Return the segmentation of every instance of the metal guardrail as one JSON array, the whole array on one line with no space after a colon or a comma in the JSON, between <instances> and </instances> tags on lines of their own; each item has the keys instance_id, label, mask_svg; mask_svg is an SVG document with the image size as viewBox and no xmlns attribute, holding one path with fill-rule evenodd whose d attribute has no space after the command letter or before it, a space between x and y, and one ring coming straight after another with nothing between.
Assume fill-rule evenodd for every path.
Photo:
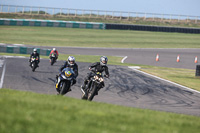
<instances>
[{"instance_id":1,"label":"metal guardrail","mask_svg":"<svg viewBox=\"0 0 200 133\"><path fill-rule=\"evenodd\" d=\"M100 18L111 19L122 20L126 20L130 21L135 20L151 21L170 22L177 22L196 23L200 23L200 16L181 15L173 14L161 14L153 13L133 12L115 11L95 10L76 9L68 8L63 8L43 7L27 6L7 5L0 5L0 13L15 13L24 14L39 15L43 14L44 15L54 15L58 16L77 17L81 17Z\"/></svg>"}]
</instances>

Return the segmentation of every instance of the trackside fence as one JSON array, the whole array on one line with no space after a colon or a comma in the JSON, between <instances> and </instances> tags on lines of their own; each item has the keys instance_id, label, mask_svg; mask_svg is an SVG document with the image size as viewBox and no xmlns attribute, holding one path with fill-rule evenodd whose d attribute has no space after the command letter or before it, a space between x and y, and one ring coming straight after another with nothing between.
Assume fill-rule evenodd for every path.
<instances>
[{"instance_id":1,"label":"trackside fence","mask_svg":"<svg viewBox=\"0 0 200 133\"><path fill-rule=\"evenodd\" d=\"M29 6L28 6L8 5L0 5L0 13L14 13L21 14L40 15L49 15L63 17L73 17L100 18L110 19L117 20L137 21L143 20L141 21L166 22L172 22L170 23L176 22L193 23L197 24L200 23L200 16L183 15L179 14L163 14L151 13L137 12L117 11L96 10L79 9L65 8L43 7Z\"/></svg>"}]
</instances>

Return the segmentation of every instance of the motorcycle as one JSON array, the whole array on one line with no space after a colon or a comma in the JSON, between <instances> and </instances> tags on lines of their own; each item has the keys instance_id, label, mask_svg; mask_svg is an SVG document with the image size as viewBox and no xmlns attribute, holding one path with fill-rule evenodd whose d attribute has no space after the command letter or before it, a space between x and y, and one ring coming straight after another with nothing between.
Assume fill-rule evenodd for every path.
<instances>
[{"instance_id":1,"label":"motorcycle","mask_svg":"<svg viewBox=\"0 0 200 133\"><path fill-rule=\"evenodd\" d=\"M31 60L31 66L33 73L35 70L38 66L38 58L36 58L32 57Z\"/></svg>"},{"instance_id":2,"label":"motorcycle","mask_svg":"<svg viewBox=\"0 0 200 133\"><path fill-rule=\"evenodd\" d=\"M71 85L73 84L74 72L71 68L67 67L68 68L64 68L61 73L58 77L57 83L56 84L56 88L59 94L62 95L66 94L67 92L71 91Z\"/></svg>"},{"instance_id":3,"label":"motorcycle","mask_svg":"<svg viewBox=\"0 0 200 133\"><path fill-rule=\"evenodd\" d=\"M81 89L83 93L82 97L81 97L82 99L92 101L95 95L98 95L98 91L102 88L104 87L104 80L102 74L103 73L98 72L97 71L93 77L91 77L91 78L86 86L85 91L82 90L84 89Z\"/></svg>"},{"instance_id":4,"label":"motorcycle","mask_svg":"<svg viewBox=\"0 0 200 133\"><path fill-rule=\"evenodd\" d=\"M56 57L57 55L53 53L52 53L50 57L50 64L53 65L56 61Z\"/></svg>"}]
</instances>

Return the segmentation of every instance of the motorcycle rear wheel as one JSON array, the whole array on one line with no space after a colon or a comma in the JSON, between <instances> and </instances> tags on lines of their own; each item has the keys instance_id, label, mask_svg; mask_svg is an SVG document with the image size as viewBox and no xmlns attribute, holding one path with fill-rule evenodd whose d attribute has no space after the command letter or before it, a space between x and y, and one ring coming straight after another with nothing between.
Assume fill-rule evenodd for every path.
<instances>
[{"instance_id":1,"label":"motorcycle rear wheel","mask_svg":"<svg viewBox=\"0 0 200 133\"><path fill-rule=\"evenodd\" d=\"M81 98L81 99L86 100L87 100L87 97L84 93Z\"/></svg>"}]
</instances>

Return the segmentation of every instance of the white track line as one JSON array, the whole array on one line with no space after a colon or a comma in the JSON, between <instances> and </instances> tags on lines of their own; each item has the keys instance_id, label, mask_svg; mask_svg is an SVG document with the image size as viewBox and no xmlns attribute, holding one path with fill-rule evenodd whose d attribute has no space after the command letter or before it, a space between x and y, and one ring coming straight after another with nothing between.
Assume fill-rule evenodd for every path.
<instances>
[{"instance_id":1,"label":"white track line","mask_svg":"<svg viewBox=\"0 0 200 133\"><path fill-rule=\"evenodd\" d=\"M2 55L4 56L0 56L0 57L9 58L27 58L29 57L21 56L10 56Z\"/></svg>"},{"instance_id":2,"label":"white track line","mask_svg":"<svg viewBox=\"0 0 200 133\"><path fill-rule=\"evenodd\" d=\"M168 80L164 79L161 78L147 73L136 69L134 69L130 67L128 67L137 72L139 72L143 74L147 75L160 80L170 83L183 88L189 90L200 94L200 92L198 91L187 87L176 83Z\"/></svg>"},{"instance_id":3,"label":"white track line","mask_svg":"<svg viewBox=\"0 0 200 133\"><path fill-rule=\"evenodd\" d=\"M124 63L125 59L129 58L127 57L129 56L125 56L121 61L121 63Z\"/></svg>"},{"instance_id":4,"label":"white track line","mask_svg":"<svg viewBox=\"0 0 200 133\"><path fill-rule=\"evenodd\" d=\"M24 46L24 44L14 44L12 45L19 46Z\"/></svg>"},{"instance_id":5,"label":"white track line","mask_svg":"<svg viewBox=\"0 0 200 133\"><path fill-rule=\"evenodd\" d=\"M1 79L0 86L0 90L3 86L3 83L6 69L6 62L4 61L5 62L4 65L2 74Z\"/></svg>"}]
</instances>

